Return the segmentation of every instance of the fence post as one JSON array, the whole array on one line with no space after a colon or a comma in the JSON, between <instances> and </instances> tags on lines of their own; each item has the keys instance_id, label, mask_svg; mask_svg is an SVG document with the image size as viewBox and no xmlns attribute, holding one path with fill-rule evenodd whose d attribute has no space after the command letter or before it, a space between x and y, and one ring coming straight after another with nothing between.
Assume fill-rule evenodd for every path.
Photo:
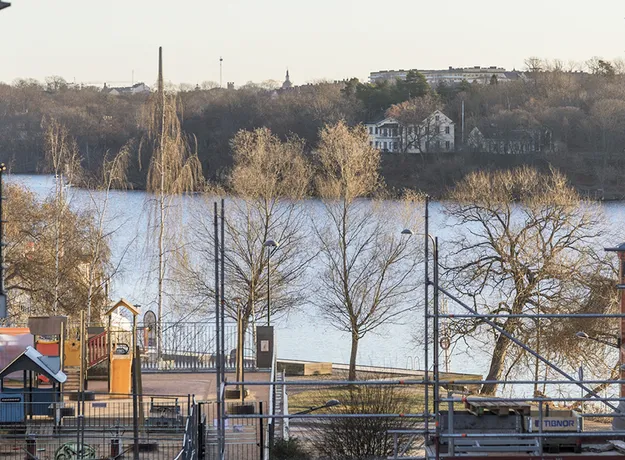
<instances>
[{"instance_id":1,"label":"fence post","mask_svg":"<svg viewBox=\"0 0 625 460\"><path fill-rule=\"evenodd\" d=\"M203 403L199 402L201 403L197 403L197 424L198 430L197 434L198 446L198 460L204 460L205 454L205 426L202 415L203 413L202 406L203 408Z\"/></svg>"},{"instance_id":2,"label":"fence post","mask_svg":"<svg viewBox=\"0 0 625 460\"><path fill-rule=\"evenodd\" d=\"M259 416L259 425L260 441L259 445L260 449L259 448L260 454L260 460L264 460L264 435L263 418ZM263 403L259 401L259 413L262 417L263 413Z\"/></svg>"}]
</instances>

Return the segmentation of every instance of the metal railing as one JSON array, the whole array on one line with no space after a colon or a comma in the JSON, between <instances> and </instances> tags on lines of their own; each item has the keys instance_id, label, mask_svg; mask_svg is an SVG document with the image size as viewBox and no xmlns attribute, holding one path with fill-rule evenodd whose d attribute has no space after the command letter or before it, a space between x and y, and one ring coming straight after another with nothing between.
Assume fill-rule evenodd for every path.
<instances>
[{"instance_id":1,"label":"metal railing","mask_svg":"<svg viewBox=\"0 0 625 460\"><path fill-rule=\"evenodd\" d=\"M186 430L185 420L192 419L194 405L191 395L186 397L163 395L141 395L138 411L142 416L137 418L138 430L134 433L133 395L95 394L95 400L70 400L69 394L29 392L6 388L0 398L0 456L11 460L29 458L36 459L79 458L132 458L135 444L144 458L170 460L176 457L184 445Z\"/></svg>"}]
</instances>

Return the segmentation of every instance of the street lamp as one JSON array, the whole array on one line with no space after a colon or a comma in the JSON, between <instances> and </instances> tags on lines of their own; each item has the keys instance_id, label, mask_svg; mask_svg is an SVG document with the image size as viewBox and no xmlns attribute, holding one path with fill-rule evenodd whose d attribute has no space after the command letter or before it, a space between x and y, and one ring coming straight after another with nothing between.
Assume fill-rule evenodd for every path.
<instances>
[{"instance_id":1,"label":"street lamp","mask_svg":"<svg viewBox=\"0 0 625 460\"><path fill-rule=\"evenodd\" d=\"M425 201L425 226L424 231L421 235L425 236L424 247L424 269L425 274L424 283L424 329L425 337L428 337L429 322L430 318L428 305L429 301L429 287L431 283L429 276L429 253L428 242L431 241L432 245L434 268L434 322L434 342L435 344L433 356L434 373L437 377L439 365L439 357L437 351L439 341L438 320L438 313L439 309L438 300L439 296L438 289L438 240L429 234L429 198L426 194ZM424 346L424 356L425 354L424 371L425 392L424 396L425 412L424 426L427 434L429 427L429 355L428 339L426 340ZM438 415L438 379L435 377L434 386L434 413ZM401 235L409 237L417 235L413 230L406 228L401 231Z\"/></svg>"},{"instance_id":2,"label":"street lamp","mask_svg":"<svg viewBox=\"0 0 625 460\"><path fill-rule=\"evenodd\" d=\"M267 239L263 244L264 247L268 248L267 265L267 326L270 326L271 311L270 310L270 261L271 257L275 251L279 248L279 243L272 239Z\"/></svg>"},{"instance_id":3,"label":"street lamp","mask_svg":"<svg viewBox=\"0 0 625 460\"><path fill-rule=\"evenodd\" d=\"M11 3L6 2L2 1L0 1L0 10L7 8L7 7L11 6Z\"/></svg>"},{"instance_id":4,"label":"street lamp","mask_svg":"<svg viewBox=\"0 0 625 460\"><path fill-rule=\"evenodd\" d=\"M306 410L298 412L291 415L301 415L308 414L314 411L322 409L336 406L341 404L339 400L334 399L330 399L323 405L315 407L312 407Z\"/></svg>"},{"instance_id":5,"label":"street lamp","mask_svg":"<svg viewBox=\"0 0 625 460\"><path fill-rule=\"evenodd\" d=\"M621 340L619 337L615 337L616 341L616 343L601 339L596 337L592 337L583 331L580 331L575 334L577 338L584 339L588 339L611 347L616 349L620 349L621 347Z\"/></svg>"}]
</instances>

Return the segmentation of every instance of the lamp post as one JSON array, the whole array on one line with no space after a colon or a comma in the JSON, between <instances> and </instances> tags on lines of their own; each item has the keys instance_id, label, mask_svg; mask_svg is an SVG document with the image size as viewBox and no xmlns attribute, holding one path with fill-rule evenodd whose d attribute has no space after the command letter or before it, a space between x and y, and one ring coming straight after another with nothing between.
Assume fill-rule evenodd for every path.
<instances>
[{"instance_id":1,"label":"lamp post","mask_svg":"<svg viewBox=\"0 0 625 460\"><path fill-rule=\"evenodd\" d=\"M279 248L279 243L272 239L267 239L262 245L267 248L268 255L267 256L267 326L270 326L271 311L270 308L270 263L271 257L275 251Z\"/></svg>"},{"instance_id":2,"label":"lamp post","mask_svg":"<svg viewBox=\"0 0 625 460\"><path fill-rule=\"evenodd\" d=\"M593 337L582 331L580 331L575 334L577 338L584 339L588 339L611 347L620 350L622 341L620 337L615 337L616 342L611 342L597 337Z\"/></svg>"},{"instance_id":3,"label":"lamp post","mask_svg":"<svg viewBox=\"0 0 625 460\"><path fill-rule=\"evenodd\" d=\"M341 404L339 400L334 399L330 399L323 405L315 407L312 407L306 410L298 412L291 415L303 415L311 413L311 412L326 408L333 407Z\"/></svg>"},{"instance_id":4,"label":"lamp post","mask_svg":"<svg viewBox=\"0 0 625 460\"><path fill-rule=\"evenodd\" d=\"M621 314L625 314L625 296L622 291L625 287L625 243L623 243L618 246L604 249L608 252L616 252L619 259L619 281L616 287L620 291L619 295L620 311ZM619 330L618 343L621 344L625 342L625 318L619 318ZM619 346L619 361L621 364L625 362L625 355L622 348ZM621 383L620 388L620 397L625 398L625 384ZM621 367L619 374L619 378L621 381L625 380L625 371Z\"/></svg>"},{"instance_id":5,"label":"lamp post","mask_svg":"<svg viewBox=\"0 0 625 460\"><path fill-rule=\"evenodd\" d=\"M0 10L7 8L12 5L11 4L11 3L6 2L2 1L0 1Z\"/></svg>"},{"instance_id":6,"label":"lamp post","mask_svg":"<svg viewBox=\"0 0 625 460\"><path fill-rule=\"evenodd\" d=\"M431 282L429 278L429 252L428 243L432 241L434 255L438 253L437 246L437 242L429 233L429 198L426 194L425 201L425 226L423 235L424 237L424 295L425 299L424 312L424 332L426 340L424 346L424 372L425 392L424 396L425 414L424 424L427 439L429 427L429 347L428 343L429 331L429 286ZM436 374L438 371L438 344L435 343L434 364ZM401 231L401 234L410 237L418 234L407 228ZM438 395L437 393L438 389L436 382L439 379L435 379L434 405L437 405ZM435 324L435 342L438 340L437 334L438 324ZM436 283L435 288L435 296L438 300L438 286ZM438 305L435 305L435 310L438 311ZM437 255L434 261L437 264Z\"/></svg>"}]
</instances>

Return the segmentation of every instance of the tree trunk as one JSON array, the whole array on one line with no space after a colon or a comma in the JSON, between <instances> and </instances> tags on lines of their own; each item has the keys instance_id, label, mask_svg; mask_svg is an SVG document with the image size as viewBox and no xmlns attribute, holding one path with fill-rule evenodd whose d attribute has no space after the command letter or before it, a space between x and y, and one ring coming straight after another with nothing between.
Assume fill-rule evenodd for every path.
<instances>
[{"instance_id":1,"label":"tree trunk","mask_svg":"<svg viewBox=\"0 0 625 460\"><path fill-rule=\"evenodd\" d=\"M503 373L505 360L510 343L510 339L502 334L500 334L497 340L491 360L490 368L486 380L499 380ZM494 395L496 392L498 384L492 383L488 383L483 385L480 393L484 395Z\"/></svg>"},{"instance_id":2,"label":"tree trunk","mask_svg":"<svg viewBox=\"0 0 625 460\"><path fill-rule=\"evenodd\" d=\"M352 381L356 380L356 364L358 347L359 337L357 333L353 332L352 331L351 350L349 367L348 380Z\"/></svg>"}]
</instances>

